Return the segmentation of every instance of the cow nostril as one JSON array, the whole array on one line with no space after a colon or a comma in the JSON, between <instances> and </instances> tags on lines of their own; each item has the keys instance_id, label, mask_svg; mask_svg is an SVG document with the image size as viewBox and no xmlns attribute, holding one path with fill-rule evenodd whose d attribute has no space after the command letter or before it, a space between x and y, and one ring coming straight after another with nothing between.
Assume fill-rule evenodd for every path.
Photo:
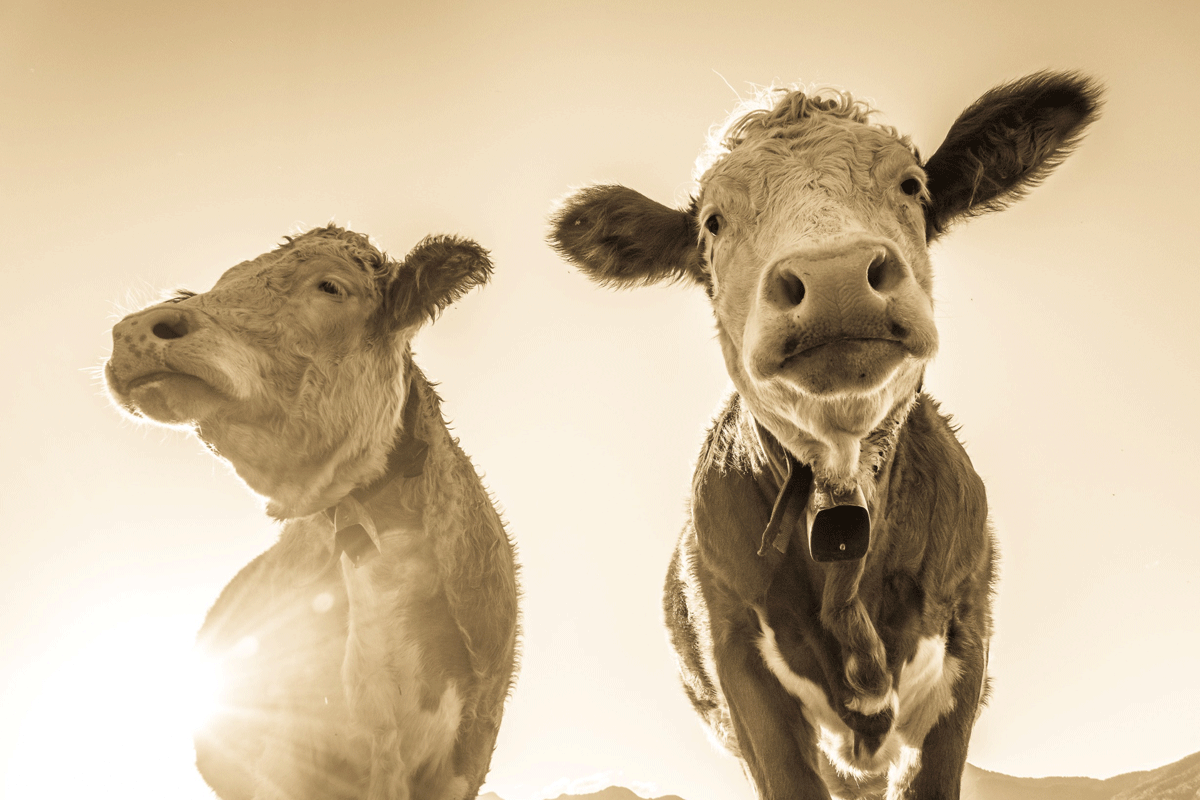
<instances>
[{"instance_id":1,"label":"cow nostril","mask_svg":"<svg viewBox=\"0 0 1200 800\"><path fill-rule=\"evenodd\" d=\"M867 275L867 280L872 289L880 292L883 288L887 277L885 269L887 262L886 254L881 253L875 256L868 268Z\"/></svg>"},{"instance_id":2,"label":"cow nostril","mask_svg":"<svg viewBox=\"0 0 1200 800\"><path fill-rule=\"evenodd\" d=\"M172 322L159 322L152 326L152 332L157 338L167 340L181 338L188 333L188 326L185 318L180 318Z\"/></svg>"},{"instance_id":3,"label":"cow nostril","mask_svg":"<svg viewBox=\"0 0 1200 800\"><path fill-rule=\"evenodd\" d=\"M780 276L780 285L787 301L793 306L799 305L805 295L805 288L803 283L799 277L789 273L785 273Z\"/></svg>"}]
</instances>

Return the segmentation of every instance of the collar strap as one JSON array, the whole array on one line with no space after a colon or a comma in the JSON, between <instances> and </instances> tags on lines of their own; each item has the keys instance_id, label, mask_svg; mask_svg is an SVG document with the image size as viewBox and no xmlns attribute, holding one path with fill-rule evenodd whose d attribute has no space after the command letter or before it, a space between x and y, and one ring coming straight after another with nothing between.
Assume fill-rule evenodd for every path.
<instances>
[{"instance_id":1,"label":"collar strap","mask_svg":"<svg viewBox=\"0 0 1200 800\"><path fill-rule=\"evenodd\" d=\"M756 421L754 425L762 449L767 459L766 467L780 482L780 488L774 502L768 523L763 532L758 555L763 557L772 546L781 554L786 552L792 533L799 522L813 485L813 473L810 466L798 462L776 437Z\"/></svg>"},{"instance_id":2,"label":"collar strap","mask_svg":"<svg viewBox=\"0 0 1200 800\"><path fill-rule=\"evenodd\" d=\"M332 555L322 574L336 565L344 552L356 568L380 555L379 537L373 521L365 506L397 479L418 477L423 474L428 451L428 443L416 437L415 432L420 402L416 382L410 379L403 417L402 431L388 457L384 473L366 486L353 490L340 502L325 509L324 514L335 527L334 545Z\"/></svg>"},{"instance_id":3,"label":"collar strap","mask_svg":"<svg viewBox=\"0 0 1200 800\"><path fill-rule=\"evenodd\" d=\"M789 453L785 453L786 478L773 506L770 518L764 530L758 555L763 556L772 545L780 554L785 553L792 533L799 520L801 512L807 502L813 484L813 472L808 464L799 464Z\"/></svg>"},{"instance_id":4,"label":"collar strap","mask_svg":"<svg viewBox=\"0 0 1200 800\"><path fill-rule=\"evenodd\" d=\"M811 559L818 562L857 560L865 556L870 544L870 517L861 488L848 493L834 493L816 483L811 465L800 463L767 431L759 425L759 437L773 473L785 475L774 503L768 523L763 532L758 555L765 556L771 546L781 554L786 553L791 537L803 518L807 534L806 538Z\"/></svg>"},{"instance_id":5,"label":"collar strap","mask_svg":"<svg viewBox=\"0 0 1200 800\"><path fill-rule=\"evenodd\" d=\"M755 420L754 425L770 470L776 477L783 476L782 485L776 497L768 523L763 533L758 555L765 556L771 546L782 554L786 552L792 533L804 514L810 555L817 562L856 560L864 557L869 549L871 528L870 513L860 486L850 492L836 493L817 483L810 465L798 463L792 455L768 430ZM903 423L920 397L920 383L909 402L894 409L884 423L866 438L874 447L872 473L876 479L895 447Z\"/></svg>"},{"instance_id":6,"label":"collar strap","mask_svg":"<svg viewBox=\"0 0 1200 800\"><path fill-rule=\"evenodd\" d=\"M773 506L771 516L763 533L758 555L765 556L771 546L781 554L786 553L793 531L797 528L803 515L807 532L807 541L810 557L817 562L857 560L866 556L870 543L870 515L860 488L846 494L835 494L816 486L811 466L796 462L790 453L785 455L787 476Z\"/></svg>"}]
</instances>

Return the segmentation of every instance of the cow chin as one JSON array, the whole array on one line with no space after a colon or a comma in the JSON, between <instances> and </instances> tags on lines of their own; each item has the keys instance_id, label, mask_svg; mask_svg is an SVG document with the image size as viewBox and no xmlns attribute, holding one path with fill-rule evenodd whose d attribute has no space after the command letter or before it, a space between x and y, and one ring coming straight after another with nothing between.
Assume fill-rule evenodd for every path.
<instances>
[{"instance_id":1,"label":"cow chin","mask_svg":"<svg viewBox=\"0 0 1200 800\"><path fill-rule=\"evenodd\" d=\"M816 381L828 379L811 377L818 371L808 364L797 371L779 370L766 379L754 378L740 372L734 382L753 415L799 459L809 464L828 481L852 488L861 467L860 458L863 440L915 395L927 361L902 352L890 358L865 362L840 383L828 380L832 390L817 392L811 388ZM845 368L836 362L825 366L830 374L845 376ZM860 378L868 365L867 379Z\"/></svg>"},{"instance_id":2,"label":"cow chin","mask_svg":"<svg viewBox=\"0 0 1200 800\"><path fill-rule=\"evenodd\" d=\"M137 380L120 392L114 385L113 394L120 405L135 416L165 425L189 425L216 414L225 403L225 397L200 378L180 373L159 373Z\"/></svg>"}]
</instances>

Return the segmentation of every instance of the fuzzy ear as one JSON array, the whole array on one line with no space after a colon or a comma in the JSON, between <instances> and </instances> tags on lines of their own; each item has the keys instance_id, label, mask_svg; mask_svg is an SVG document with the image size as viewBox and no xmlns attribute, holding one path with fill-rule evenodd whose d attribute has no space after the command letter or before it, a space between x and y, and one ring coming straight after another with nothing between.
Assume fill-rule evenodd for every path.
<instances>
[{"instance_id":1,"label":"fuzzy ear","mask_svg":"<svg viewBox=\"0 0 1200 800\"><path fill-rule=\"evenodd\" d=\"M604 285L623 287L637 286L668 280L689 279L707 287L709 279L701 264L698 246L698 230L695 209L683 210L668 208L631 189L618 185L601 185L580 190L567 197L551 217L552 229L547 239L559 253L579 267L587 276Z\"/></svg>"},{"instance_id":2,"label":"fuzzy ear","mask_svg":"<svg viewBox=\"0 0 1200 800\"><path fill-rule=\"evenodd\" d=\"M1016 201L1047 177L1072 151L1081 139L1085 128L1098 117L1102 91L1097 83L1077 73L1040 72L990 90L959 116L941 146L925 163L931 200L926 209L927 237L930 241L944 232L955 219L999 210Z\"/></svg>"},{"instance_id":3,"label":"fuzzy ear","mask_svg":"<svg viewBox=\"0 0 1200 800\"><path fill-rule=\"evenodd\" d=\"M428 236L415 246L398 266L385 295L385 310L398 328L435 320L442 310L458 299L473 287L483 285L491 277L492 267L488 252L473 241L451 236Z\"/></svg>"}]
</instances>

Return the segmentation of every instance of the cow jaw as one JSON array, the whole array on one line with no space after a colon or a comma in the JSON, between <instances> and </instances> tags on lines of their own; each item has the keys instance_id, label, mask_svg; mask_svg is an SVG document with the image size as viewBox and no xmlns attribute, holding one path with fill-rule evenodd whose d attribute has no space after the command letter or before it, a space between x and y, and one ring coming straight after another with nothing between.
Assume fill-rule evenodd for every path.
<instances>
[{"instance_id":1,"label":"cow jaw","mask_svg":"<svg viewBox=\"0 0 1200 800\"><path fill-rule=\"evenodd\" d=\"M926 365L937 350L937 336L929 298L911 278L904 293L892 297L876 314L834 315L806 327L796 324L796 313L773 304L767 281L773 261L755 262L741 252L732 254L723 280L718 280L714 301L719 338L728 372L754 417L802 462L810 464L818 478L832 487L851 491L874 462L862 459L862 442L910 403L918 388Z\"/></svg>"},{"instance_id":2,"label":"cow jaw","mask_svg":"<svg viewBox=\"0 0 1200 800\"><path fill-rule=\"evenodd\" d=\"M882 340L839 339L781 359L781 348L773 344L770 357L763 358L763 337L745 337L752 341L744 352L732 346L725 348L727 368L755 417L825 482L848 491L861 480L868 465L861 462L862 442L894 416L898 408L909 404L917 392L931 348L913 348L910 343ZM770 368L762 368L769 359Z\"/></svg>"},{"instance_id":3,"label":"cow jaw","mask_svg":"<svg viewBox=\"0 0 1200 800\"><path fill-rule=\"evenodd\" d=\"M356 487L367 484L384 471L387 457L399 431L408 389L407 339L396 342L396 349L386 347L344 359L338 369L348 373L342 381L336 378L321 388L302 382L289 396L287 402L250 402L197 422L196 433L214 451L229 462L242 480L254 491L268 499L267 513L281 519L307 515L335 504Z\"/></svg>"},{"instance_id":4,"label":"cow jaw","mask_svg":"<svg viewBox=\"0 0 1200 800\"><path fill-rule=\"evenodd\" d=\"M740 358L731 359L725 337L721 337L727 365L735 385L754 417L800 461L809 464L820 482L836 490L849 491L862 484L873 466L872 453L864 453L864 442L876 431L905 415L914 400L921 381L925 361L905 359L884 383L868 391L844 392L836 394L812 394L804 392L788 379L754 380L749 377Z\"/></svg>"}]
</instances>

